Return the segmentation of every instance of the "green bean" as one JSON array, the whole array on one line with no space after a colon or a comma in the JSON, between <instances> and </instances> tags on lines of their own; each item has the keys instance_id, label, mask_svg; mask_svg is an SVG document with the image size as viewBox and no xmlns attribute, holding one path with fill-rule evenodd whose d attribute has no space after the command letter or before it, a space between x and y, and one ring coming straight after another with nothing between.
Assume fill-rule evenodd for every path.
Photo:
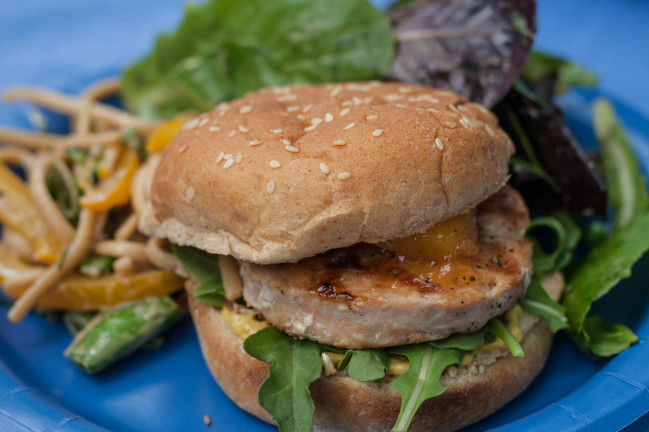
<instances>
[{"instance_id":1,"label":"green bean","mask_svg":"<svg viewBox=\"0 0 649 432\"><path fill-rule=\"evenodd\" d=\"M161 296L149 298L117 308L100 312L75 338L71 345L65 350L65 355L80 367L90 373L98 372L117 360L131 353L178 320L183 314L181 307L168 296Z\"/></svg>"},{"instance_id":2,"label":"green bean","mask_svg":"<svg viewBox=\"0 0 649 432\"><path fill-rule=\"evenodd\" d=\"M630 144L616 117L614 110L610 102L604 99L599 99L595 104L593 114L595 132L599 142L602 158L604 164L608 191L608 202L614 211L614 230L618 231L628 226L649 207L649 200L644 180Z\"/></svg>"}]
</instances>

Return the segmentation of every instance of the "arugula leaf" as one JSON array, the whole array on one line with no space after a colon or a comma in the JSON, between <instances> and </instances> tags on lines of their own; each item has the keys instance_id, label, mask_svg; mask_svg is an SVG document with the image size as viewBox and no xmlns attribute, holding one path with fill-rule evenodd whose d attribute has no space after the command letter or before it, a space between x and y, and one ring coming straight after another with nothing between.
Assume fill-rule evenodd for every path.
<instances>
[{"instance_id":1,"label":"arugula leaf","mask_svg":"<svg viewBox=\"0 0 649 432\"><path fill-rule=\"evenodd\" d=\"M218 262L218 256L190 246L184 246L172 245L173 250L176 257L184 268L192 275L197 282L202 283L209 279L219 267Z\"/></svg>"},{"instance_id":2,"label":"arugula leaf","mask_svg":"<svg viewBox=\"0 0 649 432\"><path fill-rule=\"evenodd\" d=\"M484 327L483 328L475 332L463 334L454 334L444 339L429 342L430 345L438 349L452 349L450 348L459 349L465 351L471 351L478 348L484 344L484 336L488 328Z\"/></svg>"},{"instance_id":3,"label":"arugula leaf","mask_svg":"<svg viewBox=\"0 0 649 432\"><path fill-rule=\"evenodd\" d=\"M236 0L211 0L202 5L188 4L183 22L174 34L163 35L158 38L154 52L142 61L129 67L123 77L123 95L127 105L145 118L170 118L176 114L190 110L206 111L222 101L239 97L250 91L271 86L304 83L316 83L359 81L380 78L388 73L393 54L393 40L388 19L367 0L330 0L326 2L315 2L311 0L249 0L243 4Z\"/></svg>"},{"instance_id":4,"label":"arugula leaf","mask_svg":"<svg viewBox=\"0 0 649 432\"><path fill-rule=\"evenodd\" d=\"M526 298L520 304L523 309L529 312L540 316L546 319L552 331L555 332L569 327L568 320L565 315L566 309L560 304L552 299L547 292L542 286L542 281L540 276L535 276L532 281L527 290Z\"/></svg>"},{"instance_id":5,"label":"arugula leaf","mask_svg":"<svg viewBox=\"0 0 649 432\"><path fill-rule=\"evenodd\" d=\"M528 231L528 237L531 237L534 242L533 261L534 270L536 274L544 274L554 270L560 270L567 266L571 261L575 249L581 237L581 231L570 216L570 215L564 212L556 212L551 216L538 217L531 221ZM556 244L552 253L546 253L536 239L530 235L532 231L541 227L547 228L553 231L556 237Z\"/></svg>"},{"instance_id":6,"label":"arugula leaf","mask_svg":"<svg viewBox=\"0 0 649 432\"><path fill-rule=\"evenodd\" d=\"M631 146L615 115L612 105L606 99L599 99L595 104L593 114L596 135L599 142L605 169L605 173L608 189L608 205L614 209L614 229L619 230L628 226L637 218L649 209L649 200L645 180L642 175Z\"/></svg>"},{"instance_id":7,"label":"arugula leaf","mask_svg":"<svg viewBox=\"0 0 649 432\"><path fill-rule=\"evenodd\" d=\"M584 321L592 303L606 294L622 279L630 276L632 266L649 248L649 212L640 216L628 227L613 234L606 240L591 250L582 264L576 269L575 273L567 285L563 304L572 329L580 336L584 330Z\"/></svg>"},{"instance_id":8,"label":"arugula leaf","mask_svg":"<svg viewBox=\"0 0 649 432\"><path fill-rule=\"evenodd\" d=\"M385 350L379 349L366 349L362 350L348 350L336 369L343 370L348 366L348 373L350 378L361 382L378 381L386 376L388 368L389 355Z\"/></svg>"},{"instance_id":9,"label":"arugula leaf","mask_svg":"<svg viewBox=\"0 0 649 432\"><path fill-rule=\"evenodd\" d=\"M220 271L216 271L213 275L194 290L193 294L197 301L202 304L212 306L216 306L218 307L223 306L223 302L225 299L225 292Z\"/></svg>"},{"instance_id":10,"label":"arugula leaf","mask_svg":"<svg viewBox=\"0 0 649 432\"><path fill-rule=\"evenodd\" d=\"M538 83L543 80L551 80L554 94L562 94L575 87L582 87L593 88L597 83L597 78L592 73L576 64L561 58L537 51L532 51L528 57L521 73L521 78L525 81L531 83Z\"/></svg>"},{"instance_id":11,"label":"arugula leaf","mask_svg":"<svg viewBox=\"0 0 649 432\"><path fill-rule=\"evenodd\" d=\"M298 340L284 334L274 327L267 327L248 337L244 342L244 350L250 355L260 360L271 363L268 369L269 375L260 387L257 394L259 403L277 422L281 432L298 432L311 430L313 421L314 406L309 389L309 385L320 377L322 368L321 346L316 342L308 340Z\"/></svg>"},{"instance_id":12,"label":"arugula leaf","mask_svg":"<svg viewBox=\"0 0 649 432\"><path fill-rule=\"evenodd\" d=\"M604 323L599 316L587 316L584 323L584 328L589 340L588 347L591 352L600 357L607 357L618 354L626 349L632 344L637 342L638 338L631 329L621 324L615 323Z\"/></svg>"},{"instance_id":13,"label":"arugula leaf","mask_svg":"<svg viewBox=\"0 0 649 432\"><path fill-rule=\"evenodd\" d=\"M487 330L494 335L502 340L507 346L514 357L520 358L524 358L524 352L522 348L519 343L504 324L498 318L494 318L488 322L486 326Z\"/></svg>"},{"instance_id":14,"label":"arugula leaf","mask_svg":"<svg viewBox=\"0 0 649 432\"><path fill-rule=\"evenodd\" d=\"M402 397L401 411L392 431L397 432L406 431L420 405L426 400L441 394L448 389L441 385L439 379L446 367L453 365L459 365L463 355L463 351L458 349L437 349L427 343L397 347L390 351L407 357L410 365L407 373L395 379L389 384L398 391Z\"/></svg>"},{"instance_id":15,"label":"arugula leaf","mask_svg":"<svg viewBox=\"0 0 649 432\"><path fill-rule=\"evenodd\" d=\"M196 280L200 285L195 289L193 294L199 303L214 306L222 306L225 298L225 292L218 262L218 255L210 254L194 247L173 245L173 250L177 259L181 264Z\"/></svg>"}]
</instances>

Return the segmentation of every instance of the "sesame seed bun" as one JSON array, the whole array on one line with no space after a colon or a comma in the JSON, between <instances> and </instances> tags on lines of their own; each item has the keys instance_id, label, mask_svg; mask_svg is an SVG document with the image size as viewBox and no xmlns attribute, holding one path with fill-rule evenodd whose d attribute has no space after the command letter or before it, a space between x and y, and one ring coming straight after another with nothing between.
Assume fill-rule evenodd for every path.
<instances>
[{"instance_id":1,"label":"sesame seed bun","mask_svg":"<svg viewBox=\"0 0 649 432\"><path fill-rule=\"evenodd\" d=\"M441 384L449 388L444 394L424 402L415 415L409 431L453 431L480 420L497 410L521 393L532 381L542 369L551 347L552 333L544 319L525 312L519 322L523 333L522 346L526 356L522 359L512 357L506 349L482 354L464 367L450 368L442 375ZM394 378L388 377L379 383L365 383L356 381L348 377L344 371L328 376L323 375L309 386L315 406L314 430L340 431L379 431L390 430L397 418L401 404L401 395L388 384ZM230 328L217 309L197 303L189 289L190 311L198 333L201 349L209 369L223 391L241 408L269 423L276 424L268 413L257 403L257 390L266 377L268 364L250 357L243 349L243 341ZM550 282L558 284L559 292L564 284L561 277Z\"/></svg>"},{"instance_id":2,"label":"sesame seed bun","mask_svg":"<svg viewBox=\"0 0 649 432\"><path fill-rule=\"evenodd\" d=\"M332 249L363 242L374 243L423 231L441 221L467 211L498 190L506 181L508 160L513 150L511 142L490 112L450 92L417 86L391 83L355 84L277 88L251 93L188 122L164 154L153 179L150 204L139 226L148 234L167 238L175 244L194 246L212 253L231 255L239 259L263 264L292 262Z\"/></svg>"}]
</instances>

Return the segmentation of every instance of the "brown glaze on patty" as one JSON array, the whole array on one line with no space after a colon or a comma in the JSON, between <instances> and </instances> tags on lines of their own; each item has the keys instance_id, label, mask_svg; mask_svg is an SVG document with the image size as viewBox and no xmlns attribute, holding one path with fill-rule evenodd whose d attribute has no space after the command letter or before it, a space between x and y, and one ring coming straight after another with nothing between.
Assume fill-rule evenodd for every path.
<instances>
[{"instance_id":1,"label":"brown glaze on patty","mask_svg":"<svg viewBox=\"0 0 649 432\"><path fill-rule=\"evenodd\" d=\"M294 336L310 338L323 343L348 348L386 347L439 339L460 332L470 332L480 328L490 319L508 310L524 297L531 274L531 243L522 237L529 223L528 212L519 194L511 188L506 187L478 206L478 253L472 256L448 256L436 262L401 256L371 244L358 244L347 248L333 250L295 263L264 266L241 262L241 272L244 285L243 294L246 301L260 312L269 323Z\"/></svg>"}]
</instances>

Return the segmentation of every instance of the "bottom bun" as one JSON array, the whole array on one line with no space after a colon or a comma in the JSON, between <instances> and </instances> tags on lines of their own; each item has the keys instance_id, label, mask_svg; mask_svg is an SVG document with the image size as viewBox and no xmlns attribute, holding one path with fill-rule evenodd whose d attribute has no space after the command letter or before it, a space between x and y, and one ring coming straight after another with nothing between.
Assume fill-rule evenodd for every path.
<instances>
[{"instance_id":1,"label":"bottom bun","mask_svg":"<svg viewBox=\"0 0 649 432\"><path fill-rule=\"evenodd\" d=\"M510 401L525 389L542 369L551 347L552 334L544 319L525 313L521 319L523 334L522 346L526 356L522 359L514 358L505 350L480 355L466 366L447 369L441 380L442 385L450 388L443 394L424 402L417 412L408 431L453 431L478 421L492 413ZM357 382L341 372L330 376L323 376L311 384L310 390L315 404L314 431L389 431L395 423L401 406L401 396L389 383L389 379L376 383ZM257 402L257 390L267 376L267 364L248 355L243 349L243 340L235 334L215 308L198 304L190 293L189 298L191 312L197 331L202 351L211 372L223 391L241 408L270 423L276 424L270 416Z\"/></svg>"}]
</instances>

